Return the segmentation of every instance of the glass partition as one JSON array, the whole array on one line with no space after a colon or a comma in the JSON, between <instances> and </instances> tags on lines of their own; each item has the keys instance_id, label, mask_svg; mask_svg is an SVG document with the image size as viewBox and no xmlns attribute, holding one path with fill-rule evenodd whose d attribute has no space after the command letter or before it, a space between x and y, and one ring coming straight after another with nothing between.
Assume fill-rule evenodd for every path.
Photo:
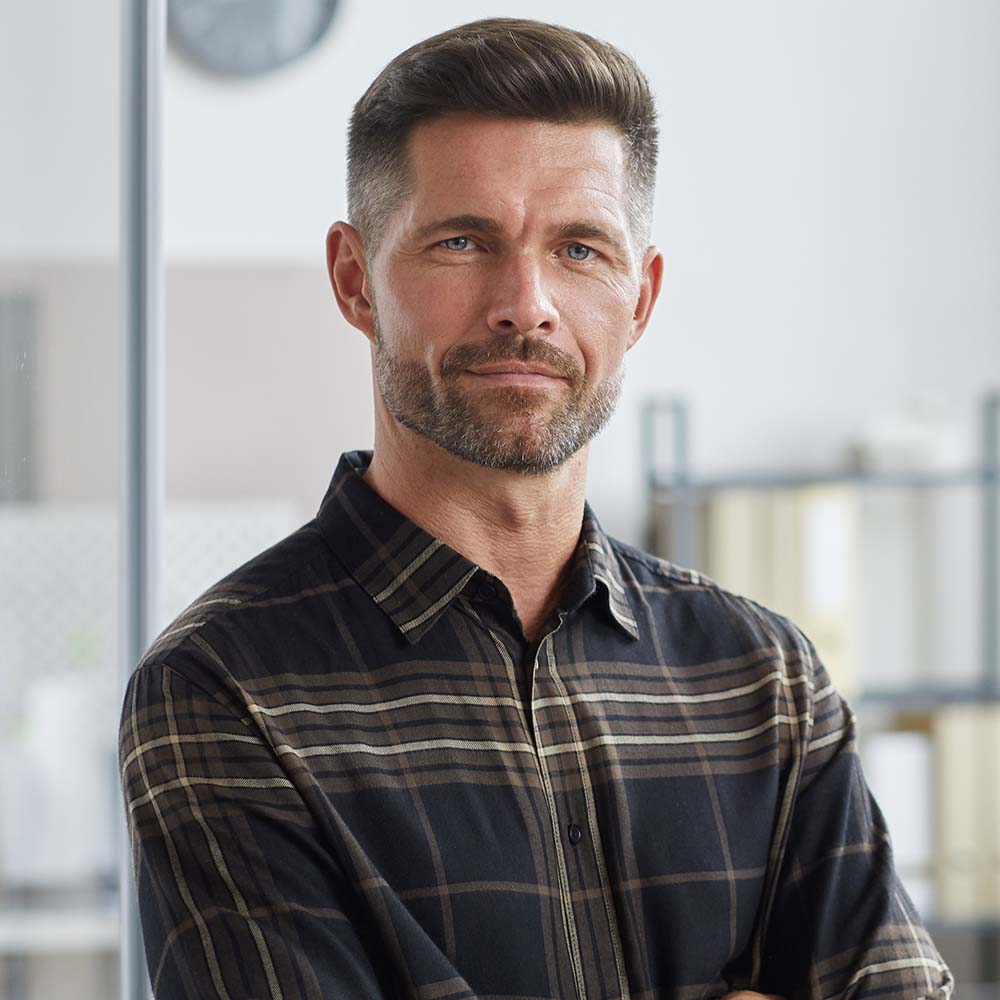
<instances>
[{"instance_id":1,"label":"glass partition","mask_svg":"<svg viewBox=\"0 0 1000 1000\"><path fill-rule=\"evenodd\" d=\"M0 171L0 877L0 996L7 1000L39 1000L72 995L75 1000L108 1000L118 994L118 794L116 731L119 708L120 406L119 214L120 12L118 4L60 5L57 18L47 5L0 5L0 129L4 137Z\"/></svg>"}]
</instances>

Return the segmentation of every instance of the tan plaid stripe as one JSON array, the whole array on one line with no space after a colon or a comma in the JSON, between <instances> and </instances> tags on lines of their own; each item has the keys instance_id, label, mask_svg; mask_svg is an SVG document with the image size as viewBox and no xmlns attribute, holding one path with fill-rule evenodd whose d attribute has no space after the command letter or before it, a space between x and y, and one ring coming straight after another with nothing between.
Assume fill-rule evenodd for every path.
<instances>
[{"instance_id":1,"label":"tan plaid stripe","mask_svg":"<svg viewBox=\"0 0 1000 1000\"><path fill-rule=\"evenodd\" d=\"M193 603L154 643L130 680L122 712L120 759L149 968L158 1000L188 998L631 998L703 998L746 987L794 998L949 998L953 981L892 870L889 839L854 755L854 716L832 686L812 644L794 624L698 575L608 539L588 507L562 607L536 644L525 642L503 584L401 516L363 483L366 452L344 455L316 519L230 575Z\"/></svg>"}]
</instances>

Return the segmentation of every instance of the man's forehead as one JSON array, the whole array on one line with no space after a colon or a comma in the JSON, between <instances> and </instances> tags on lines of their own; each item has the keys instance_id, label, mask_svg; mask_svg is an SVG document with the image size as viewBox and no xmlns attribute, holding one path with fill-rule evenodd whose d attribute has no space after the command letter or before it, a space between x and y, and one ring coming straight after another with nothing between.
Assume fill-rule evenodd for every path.
<instances>
[{"instance_id":1,"label":"man's forehead","mask_svg":"<svg viewBox=\"0 0 1000 1000\"><path fill-rule=\"evenodd\" d=\"M411 136L409 195L400 220L408 233L426 232L436 221L465 216L496 220L501 225L485 228L501 229L504 217L513 220L526 214L553 227L569 219L590 218L596 226L614 229L625 225L627 213L624 143L618 130L604 123L564 124L544 121L453 115L420 124Z\"/></svg>"}]
</instances>

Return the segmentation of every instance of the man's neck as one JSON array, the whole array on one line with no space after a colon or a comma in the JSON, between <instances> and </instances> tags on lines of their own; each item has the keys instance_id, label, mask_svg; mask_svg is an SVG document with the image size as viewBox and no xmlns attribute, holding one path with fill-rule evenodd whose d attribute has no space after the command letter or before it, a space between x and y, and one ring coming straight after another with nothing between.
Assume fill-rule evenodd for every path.
<instances>
[{"instance_id":1,"label":"man's neck","mask_svg":"<svg viewBox=\"0 0 1000 1000\"><path fill-rule=\"evenodd\" d=\"M533 475L490 469L459 459L411 430L396 425L389 433L380 433L377 425L374 455L364 479L380 496L415 523L502 581L511 593L526 636L533 639L558 603L581 531L586 480L587 450L586 446L552 474Z\"/></svg>"}]
</instances>

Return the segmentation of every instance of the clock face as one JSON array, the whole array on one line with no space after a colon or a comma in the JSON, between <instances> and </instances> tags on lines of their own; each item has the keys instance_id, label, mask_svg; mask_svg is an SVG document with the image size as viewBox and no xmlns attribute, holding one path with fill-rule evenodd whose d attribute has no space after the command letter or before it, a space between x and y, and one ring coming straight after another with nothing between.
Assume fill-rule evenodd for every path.
<instances>
[{"instance_id":1,"label":"clock face","mask_svg":"<svg viewBox=\"0 0 1000 1000\"><path fill-rule=\"evenodd\" d=\"M203 67L218 73L233 76L246 76L263 73L293 61L313 47L328 30L337 7L337 0L168 0L168 26L171 40L187 57Z\"/></svg>"}]
</instances>

